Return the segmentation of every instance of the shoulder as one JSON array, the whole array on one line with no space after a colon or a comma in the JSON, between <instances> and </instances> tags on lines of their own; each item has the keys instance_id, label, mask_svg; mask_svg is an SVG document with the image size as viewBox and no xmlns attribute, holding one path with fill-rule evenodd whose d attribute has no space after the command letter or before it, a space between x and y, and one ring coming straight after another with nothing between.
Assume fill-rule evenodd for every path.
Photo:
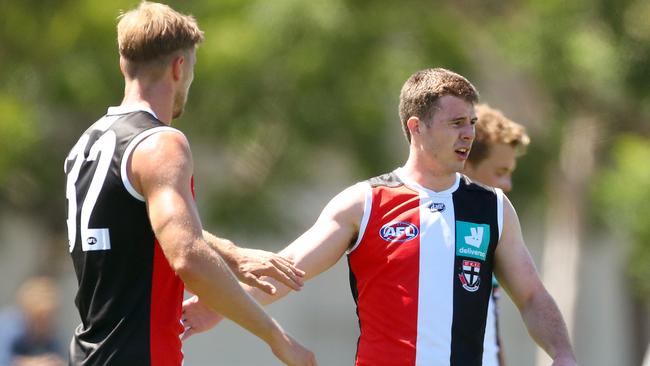
<instances>
[{"instance_id":1,"label":"shoulder","mask_svg":"<svg viewBox=\"0 0 650 366\"><path fill-rule=\"evenodd\" d=\"M369 179L365 182L371 187L376 187L383 186L387 187L392 188L398 187L404 185L404 184L395 172L389 172Z\"/></svg>"},{"instance_id":2,"label":"shoulder","mask_svg":"<svg viewBox=\"0 0 650 366\"><path fill-rule=\"evenodd\" d=\"M364 204L367 191L370 191L370 185L365 182L360 182L348 187L332 198L326 207L327 208L339 210L353 210L357 208L363 209Z\"/></svg>"},{"instance_id":3,"label":"shoulder","mask_svg":"<svg viewBox=\"0 0 650 366\"><path fill-rule=\"evenodd\" d=\"M330 200L321 213L319 220L332 220L337 222L343 226L358 227L363 215L368 195L371 190L370 185L366 182L360 182L348 187L336 195Z\"/></svg>"},{"instance_id":4,"label":"shoulder","mask_svg":"<svg viewBox=\"0 0 650 366\"><path fill-rule=\"evenodd\" d=\"M157 127L143 132L140 141L134 151L144 153L157 154L176 151L174 150L189 151L189 142L184 134L178 130L170 127L165 126L163 127Z\"/></svg>"},{"instance_id":5,"label":"shoulder","mask_svg":"<svg viewBox=\"0 0 650 366\"><path fill-rule=\"evenodd\" d=\"M163 167L169 168L176 167L180 168L184 165L191 163L192 159L189 141L180 131L170 128L164 127L157 131L150 130L145 132L145 136L135 147L133 154L133 161L137 167L142 165L136 163L144 163L144 166L156 169Z\"/></svg>"},{"instance_id":6,"label":"shoulder","mask_svg":"<svg viewBox=\"0 0 650 366\"><path fill-rule=\"evenodd\" d=\"M506 221L515 221L517 226L519 226L518 216L514 206L505 194L503 196L503 206L504 216Z\"/></svg>"},{"instance_id":7,"label":"shoulder","mask_svg":"<svg viewBox=\"0 0 650 366\"><path fill-rule=\"evenodd\" d=\"M147 186L174 182L180 180L188 180L193 171L193 162L189 143L186 137L176 129L168 128L164 128L155 133L151 133L136 145L130 160L130 171L129 175L135 177L135 181Z\"/></svg>"}]
</instances>

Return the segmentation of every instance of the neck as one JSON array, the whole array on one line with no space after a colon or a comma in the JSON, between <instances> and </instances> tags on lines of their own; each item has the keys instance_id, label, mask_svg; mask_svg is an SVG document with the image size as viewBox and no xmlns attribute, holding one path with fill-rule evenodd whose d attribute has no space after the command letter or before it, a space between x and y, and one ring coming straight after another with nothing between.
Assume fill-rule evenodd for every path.
<instances>
[{"instance_id":1,"label":"neck","mask_svg":"<svg viewBox=\"0 0 650 366\"><path fill-rule=\"evenodd\" d=\"M425 188L438 192L444 191L452 186L456 179L456 172L446 169L432 159L427 160L415 154L411 153L403 168L403 172L407 175L407 177Z\"/></svg>"},{"instance_id":2,"label":"neck","mask_svg":"<svg viewBox=\"0 0 650 366\"><path fill-rule=\"evenodd\" d=\"M148 106L157 116L159 120L170 126L173 116L173 92L171 87L162 81L154 82L145 82L138 79L126 80L124 97L120 106L141 105Z\"/></svg>"}]
</instances>

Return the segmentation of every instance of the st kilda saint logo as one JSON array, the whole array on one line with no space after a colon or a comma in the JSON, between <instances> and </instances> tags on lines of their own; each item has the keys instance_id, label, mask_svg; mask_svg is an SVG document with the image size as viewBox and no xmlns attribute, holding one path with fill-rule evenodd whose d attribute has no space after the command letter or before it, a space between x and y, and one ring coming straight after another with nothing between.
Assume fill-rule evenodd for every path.
<instances>
[{"instance_id":1,"label":"st kilda saint logo","mask_svg":"<svg viewBox=\"0 0 650 366\"><path fill-rule=\"evenodd\" d=\"M464 289L470 292L474 292L478 290L480 285L480 271L481 263L477 261L463 260L462 263L461 273L459 275L460 281Z\"/></svg>"}]
</instances>

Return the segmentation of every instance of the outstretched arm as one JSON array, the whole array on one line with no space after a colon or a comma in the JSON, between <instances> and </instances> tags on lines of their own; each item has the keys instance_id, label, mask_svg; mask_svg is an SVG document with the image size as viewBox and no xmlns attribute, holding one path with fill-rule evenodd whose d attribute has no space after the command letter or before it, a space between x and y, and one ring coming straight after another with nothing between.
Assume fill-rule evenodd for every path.
<instances>
[{"instance_id":1,"label":"outstretched arm","mask_svg":"<svg viewBox=\"0 0 650 366\"><path fill-rule=\"evenodd\" d=\"M357 236L365 202L365 191L363 185L354 185L341 192L328 203L313 226L282 251L279 254L293 261L297 267L305 272L305 279L309 279L323 272L335 264L353 243ZM218 314L213 312L195 297L185 301L183 308L184 325L189 328L185 335L184 339L196 333L208 330L219 322L221 318ZM265 279L278 289L273 295L248 286L243 286L247 292L262 304L269 304L285 296L291 290L286 285L272 279Z\"/></svg>"},{"instance_id":2,"label":"outstretched arm","mask_svg":"<svg viewBox=\"0 0 650 366\"><path fill-rule=\"evenodd\" d=\"M553 366L577 365L573 352L564 320L555 302L546 290L540 280L531 257L524 243L519 221L513 206L507 198L504 198L504 226L501 238L496 250L495 267L497 278L518 308L531 336L549 355L554 361Z\"/></svg>"},{"instance_id":3,"label":"outstretched arm","mask_svg":"<svg viewBox=\"0 0 650 366\"><path fill-rule=\"evenodd\" d=\"M291 260L305 272L305 281L313 278L333 266L354 243L358 234L360 222L364 212L365 192L363 184L357 184L346 189L338 194L325 206L314 225L283 250L279 254ZM268 304L278 300L289 292L289 288L278 284L278 293L271 296L254 289L248 290L254 297L263 304Z\"/></svg>"},{"instance_id":4,"label":"outstretched arm","mask_svg":"<svg viewBox=\"0 0 650 366\"><path fill-rule=\"evenodd\" d=\"M276 356L288 365L314 365L315 361L312 354L294 340L247 294L243 290L234 276L218 253L210 247L204 238L201 222L191 192L190 184L193 166L188 142L183 135L175 132L160 132L145 139L136 147L129 164L129 178L137 189L145 198L152 228L171 267L179 276L190 290L201 298L209 308L223 314L268 343Z\"/></svg>"}]
</instances>

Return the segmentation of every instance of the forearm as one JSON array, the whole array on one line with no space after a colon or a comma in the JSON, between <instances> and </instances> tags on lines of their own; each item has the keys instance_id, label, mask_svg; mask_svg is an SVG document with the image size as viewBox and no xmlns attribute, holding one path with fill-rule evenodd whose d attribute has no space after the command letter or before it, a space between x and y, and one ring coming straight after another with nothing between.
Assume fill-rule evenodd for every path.
<instances>
[{"instance_id":1,"label":"forearm","mask_svg":"<svg viewBox=\"0 0 650 366\"><path fill-rule=\"evenodd\" d=\"M264 280L275 286L276 292L272 295L263 291L258 288L253 287L243 283L240 284L248 294L254 298L258 302L262 305L267 305L279 300L288 294L292 290L287 286L280 282L270 278L264 278Z\"/></svg>"},{"instance_id":2,"label":"forearm","mask_svg":"<svg viewBox=\"0 0 650 366\"><path fill-rule=\"evenodd\" d=\"M266 314L259 304L244 291L224 261L218 256L213 253L196 253L190 255L188 269L177 272L190 291L198 295L202 302L216 312L230 319L268 343L279 329L278 325Z\"/></svg>"},{"instance_id":3,"label":"forearm","mask_svg":"<svg viewBox=\"0 0 650 366\"><path fill-rule=\"evenodd\" d=\"M233 268L232 265L236 262L235 255L238 248L233 242L227 239L217 237L207 231L203 230L203 236L204 240L208 243L210 247L217 251L226 263Z\"/></svg>"},{"instance_id":4,"label":"forearm","mask_svg":"<svg viewBox=\"0 0 650 366\"><path fill-rule=\"evenodd\" d=\"M564 359L576 361L570 342L567 329L560 312L555 302L545 289L541 289L534 295L531 298L525 306L520 309L524 321L531 336L547 353L553 360Z\"/></svg>"}]
</instances>

